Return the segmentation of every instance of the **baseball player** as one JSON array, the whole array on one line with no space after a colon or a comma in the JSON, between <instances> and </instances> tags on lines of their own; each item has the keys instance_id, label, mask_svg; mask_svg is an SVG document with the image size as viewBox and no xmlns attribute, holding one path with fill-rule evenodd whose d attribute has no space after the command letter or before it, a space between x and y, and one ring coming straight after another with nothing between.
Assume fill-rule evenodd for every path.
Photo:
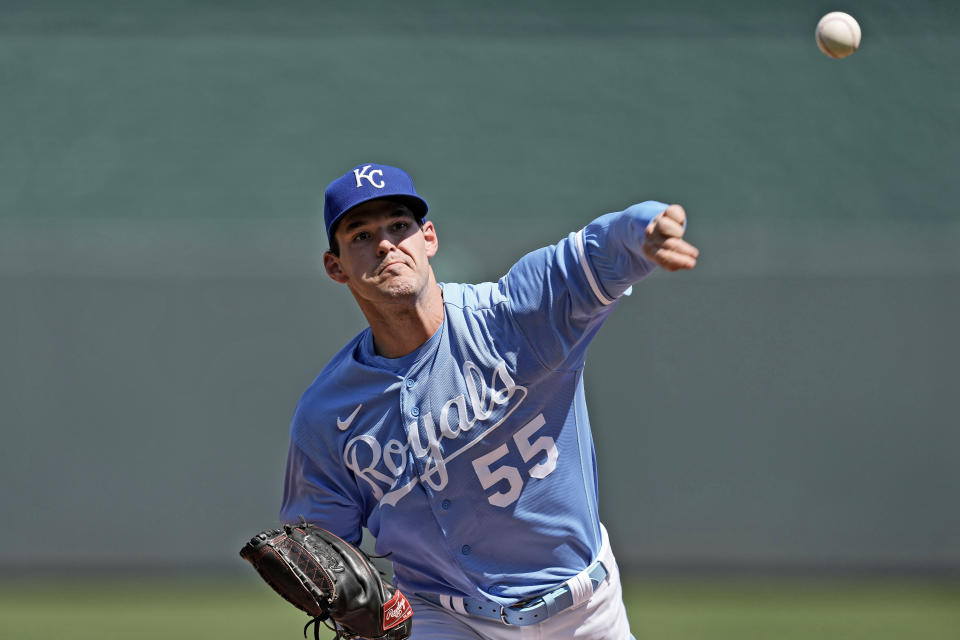
<instances>
[{"instance_id":1,"label":"baseball player","mask_svg":"<svg viewBox=\"0 0 960 640\"><path fill-rule=\"evenodd\" d=\"M338 352L303 395L292 420L281 520L296 523L300 516L356 544L366 526L376 538L376 553L390 554L397 584L414 608L414 640L557 638L624 640L632 639L624 607L617 565L599 516L596 459L584 394L583 375L586 348L625 292L659 265L671 271L694 268L699 251L683 239L686 212L679 206L648 201L598 218L553 245L526 254L498 282L475 284L438 283L429 262L439 249L438 233L409 175L396 167L363 163L332 182L325 192L325 221L330 247L323 257L328 276L349 289L370 325Z\"/></svg>"}]
</instances>

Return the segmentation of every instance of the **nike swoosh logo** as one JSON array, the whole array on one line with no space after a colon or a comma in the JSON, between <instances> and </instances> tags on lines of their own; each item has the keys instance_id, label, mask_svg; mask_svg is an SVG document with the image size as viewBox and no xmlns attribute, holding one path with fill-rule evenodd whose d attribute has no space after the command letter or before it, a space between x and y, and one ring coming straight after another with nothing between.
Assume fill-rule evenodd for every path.
<instances>
[{"instance_id":1,"label":"nike swoosh logo","mask_svg":"<svg viewBox=\"0 0 960 640\"><path fill-rule=\"evenodd\" d=\"M339 430L344 431L349 428L356 417L359 411L363 405L361 404L356 407L356 408L350 415L346 420L341 420L338 416L336 422Z\"/></svg>"}]
</instances>

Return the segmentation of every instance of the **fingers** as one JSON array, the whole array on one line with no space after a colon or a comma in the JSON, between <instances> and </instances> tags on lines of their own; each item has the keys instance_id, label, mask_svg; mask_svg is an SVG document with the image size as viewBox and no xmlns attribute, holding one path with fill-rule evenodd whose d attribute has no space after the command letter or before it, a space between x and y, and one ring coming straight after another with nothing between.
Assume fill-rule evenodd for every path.
<instances>
[{"instance_id":1,"label":"fingers","mask_svg":"<svg viewBox=\"0 0 960 640\"><path fill-rule=\"evenodd\" d=\"M649 225L646 230L646 235L649 240L656 236L663 238L668 238L670 237L679 238L683 236L684 230L683 225L662 214Z\"/></svg>"},{"instance_id":2,"label":"fingers","mask_svg":"<svg viewBox=\"0 0 960 640\"><path fill-rule=\"evenodd\" d=\"M652 233L659 233L665 237L682 237L684 230L684 226L686 219L686 213L682 206L674 204L669 206L651 222L646 229L647 236L649 239Z\"/></svg>"},{"instance_id":3,"label":"fingers","mask_svg":"<svg viewBox=\"0 0 960 640\"><path fill-rule=\"evenodd\" d=\"M686 218L686 213L682 206L676 204L672 204L665 209L662 215L666 218L671 219L682 226L685 222Z\"/></svg>"},{"instance_id":4,"label":"fingers","mask_svg":"<svg viewBox=\"0 0 960 640\"><path fill-rule=\"evenodd\" d=\"M699 250L688 242L677 238L670 238L659 244L644 242L643 251L646 256L663 268L672 271L694 269L699 255Z\"/></svg>"},{"instance_id":5,"label":"fingers","mask_svg":"<svg viewBox=\"0 0 960 640\"><path fill-rule=\"evenodd\" d=\"M642 248L645 255L660 266L670 271L694 268L700 251L691 244L682 239L684 232L683 225L686 219L686 213L680 205L670 205L648 225L645 231L646 239Z\"/></svg>"},{"instance_id":6,"label":"fingers","mask_svg":"<svg viewBox=\"0 0 960 640\"><path fill-rule=\"evenodd\" d=\"M668 238L662 243L661 247L667 250L691 257L695 259L699 257L699 251L695 246L684 240L676 238Z\"/></svg>"}]
</instances>

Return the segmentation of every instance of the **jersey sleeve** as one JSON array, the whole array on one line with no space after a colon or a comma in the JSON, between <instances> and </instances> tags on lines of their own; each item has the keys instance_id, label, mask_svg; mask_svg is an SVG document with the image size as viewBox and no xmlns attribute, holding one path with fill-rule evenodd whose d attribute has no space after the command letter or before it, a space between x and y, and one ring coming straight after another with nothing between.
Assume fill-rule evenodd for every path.
<instances>
[{"instance_id":1,"label":"jersey sleeve","mask_svg":"<svg viewBox=\"0 0 960 640\"><path fill-rule=\"evenodd\" d=\"M304 429L300 429L296 416L291 429L291 441L287 458L280 520L284 523L296 523L303 516L305 520L330 531L352 544L359 544L364 524L362 520L361 498L355 484L340 462L332 459L319 464L315 459L317 455L325 455L321 448L297 441L304 435Z\"/></svg>"},{"instance_id":2,"label":"jersey sleeve","mask_svg":"<svg viewBox=\"0 0 960 640\"><path fill-rule=\"evenodd\" d=\"M646 226L668 206L660 202L648 201L622 211L601 216L555 245L525 255L500 281L500 287L507 295L514 321L544 367L551 370L574 369L582 366L587 346L617 301L630 287L653 271L655 264L643 256L642 248Z\"/></svg>"}]
</instances>

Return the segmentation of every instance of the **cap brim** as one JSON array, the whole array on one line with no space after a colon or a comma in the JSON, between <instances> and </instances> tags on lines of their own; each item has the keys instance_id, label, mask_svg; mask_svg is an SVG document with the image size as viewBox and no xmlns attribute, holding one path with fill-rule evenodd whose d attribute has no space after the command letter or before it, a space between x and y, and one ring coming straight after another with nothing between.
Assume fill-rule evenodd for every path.
<instances>
[{"instance_id":1,"label":"cap brim","mask_svg":"<svg viewBox=\"0 0 960 640\"><path fill-rule=\"evenodd\" d=\"M407 207L416 217L421 224L425 220L428 210L428 205L424 200L418 197L407 195L389 195L377 196L358 201L336 218L332 223L328 231L328 238L332 238L341 220L355 208L360 205L375 200L388 200L398 202Z\"/></svg>"}]
</instances>

